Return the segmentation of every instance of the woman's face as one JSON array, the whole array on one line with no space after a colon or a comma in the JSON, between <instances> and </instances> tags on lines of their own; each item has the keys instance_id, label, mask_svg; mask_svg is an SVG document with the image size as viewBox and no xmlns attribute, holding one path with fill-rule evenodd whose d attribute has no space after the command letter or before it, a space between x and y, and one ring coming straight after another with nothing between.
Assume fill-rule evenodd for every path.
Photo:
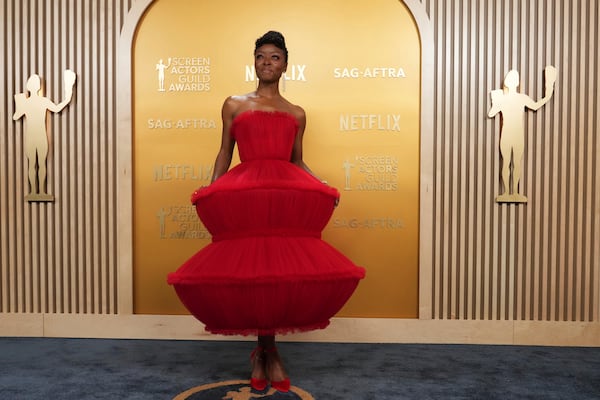
<instances>
[{"instance_id":1,"label":"woman's face","mask_svg":"<svg viewBox=\"0 0 600 400\"><path fill-rule=\"evenodd\" d=\"M262 81L267 82L271 82L278 81L283 73L286 71L287 65L285 58L284 51L272 44L266 44L255 50L255 67L258 78Z\"/></svg>"}]
</instances>

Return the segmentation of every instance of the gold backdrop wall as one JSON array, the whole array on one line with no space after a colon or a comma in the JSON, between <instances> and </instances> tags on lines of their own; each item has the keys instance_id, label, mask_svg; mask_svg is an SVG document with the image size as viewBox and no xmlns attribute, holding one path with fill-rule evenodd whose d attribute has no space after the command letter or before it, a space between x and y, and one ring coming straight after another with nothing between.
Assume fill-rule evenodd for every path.
<instances>
[{"instance_id":1,"label":"gold backdrop wall","mask_svg":"<svg viewBox=\"0 0 600 400\"><path fill-rule=\"evenodd\" d=\"M228 95L250 93L256 86L253 68L254 40L269 29L279 30L285 35L290 57L282 91L285 97L306 109L305 160L313 171L343 193L341 201L323 237L368 271L367 276L340 315L368 317L418 317L419 157L420 44L416 26L407 8L400 1L306 1L300 9L295 3L264 1L191 2L183 0L160 0L153 3L138 26L134 47L134 307L136 313L163 314L185 312L171 287L165 285L165 276L211 240L189 203L190 193L200 185L208 184L221 137L220 107Z\"/></svg>"}]
</instances>

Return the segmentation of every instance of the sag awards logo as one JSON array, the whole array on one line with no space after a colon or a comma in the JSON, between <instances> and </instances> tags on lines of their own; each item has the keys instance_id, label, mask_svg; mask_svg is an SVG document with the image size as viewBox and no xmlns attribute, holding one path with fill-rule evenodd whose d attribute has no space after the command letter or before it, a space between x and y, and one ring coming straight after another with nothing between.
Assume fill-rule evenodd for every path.
<instances>
[{"instance_id":1,"label":"sag awards logo","mask_svg":"<svg viewBox=\"0 0 600 400\"><path fill-rule=\"evenodd\" d=\"M343 163L342 168L344 172L344 191L380 192L390 192L398 190L399 158L391 155L357 155L352 158L347 158ZM353 229L382 230L398 230L406 228L403 220L398 218L387 216L371 216L360 218L336 218L332 220L332 228Z\"/></svg>"},{"instance_id":2,"label":"sag awards logo","mask_svg":"<svg viewBox=\"0 0 600 400\"><path fill-rule=\"evenodd\" d=\"M263 391L256 391L251 388L248 380L240 380L238 381L228 381L208 384L192 388L181 393L172 399L175 400L250 400L254 399L277 400L291 400L295 399L300 400L314 400L314 397L307 392L295 386L291 386L290 391L286 393L279 392L272 388L266 389Z\"/></svg>"},{"instance_id":3,"label":"sag awards logo","mask_svg":"<svg viewBox=\"0 0 600 400\"><path fill-rule=\"evenodd\" d=\"M160 239L210 239L211 235L199 220L194 206L163 206L156 213L156 217L158 221Z\"/></svg>"},{"instance_id":4,"label":"sag awards logo","mask_svg":"<svg viewBox=\"0 0 600 400\"><path fill-rule=\"evenodd\" d=\"M358 155L353 158L346 159L343 164L344 176L344 191L398 191L399 158L394 156L384 155Z\"/></svg>"},{"instance_id":5,"label":"sag awards logo","mask_svg":"<svg viewBox=\"0 0 600 400\"><path fill-rule=\"evenodd\" d=\"M158 92L208 92L211 88L211 61L209 57L170 57L165 60L160 58L155 67L158 80Z\"/></svg>"}]
</instances>

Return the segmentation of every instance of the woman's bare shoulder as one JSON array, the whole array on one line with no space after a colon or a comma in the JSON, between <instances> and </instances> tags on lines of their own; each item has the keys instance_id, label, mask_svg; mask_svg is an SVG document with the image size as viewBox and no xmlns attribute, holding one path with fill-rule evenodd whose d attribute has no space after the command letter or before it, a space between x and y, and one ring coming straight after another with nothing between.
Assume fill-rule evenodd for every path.
<instances>
[{"instance_id":1,"label":"woman's bare shoulder","mask_svg":"<svg viewBox=\"0 0 600 400\"><path fill-rule=\"evenodd\" d=\"M298 121L302 123L306 120L306 116L305 111L301 106L292 104L289 111Z\"/></svg>"},{"instance_id":2,"label":"woman's bare shoulder","mask_svg":"<svg viewBox=\"0 0 600 400\"><path fill-rule=\"evenodd\" d=\"M254 103L255 93L247 93L249 94L237 95L232 95L227 98L224 103L223 108L228 110L234 117L239 114L250 109L255 108Z\"/></svg>"}]
</instances>

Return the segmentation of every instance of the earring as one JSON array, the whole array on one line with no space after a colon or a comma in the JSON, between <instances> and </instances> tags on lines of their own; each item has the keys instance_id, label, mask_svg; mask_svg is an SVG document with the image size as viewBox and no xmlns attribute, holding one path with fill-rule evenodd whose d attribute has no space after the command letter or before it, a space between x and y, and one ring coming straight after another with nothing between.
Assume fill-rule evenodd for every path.
<instances>
[{"instance_id":1,"label":"earring","mask_svg":"<svg viewBox=\"0 0 600 400\"><path fill-rule=\"evenodd\" d=\"M282 91L285 92L286 90L286 75L284 72L282 75Z\"/></svg>"}]
</instances>

